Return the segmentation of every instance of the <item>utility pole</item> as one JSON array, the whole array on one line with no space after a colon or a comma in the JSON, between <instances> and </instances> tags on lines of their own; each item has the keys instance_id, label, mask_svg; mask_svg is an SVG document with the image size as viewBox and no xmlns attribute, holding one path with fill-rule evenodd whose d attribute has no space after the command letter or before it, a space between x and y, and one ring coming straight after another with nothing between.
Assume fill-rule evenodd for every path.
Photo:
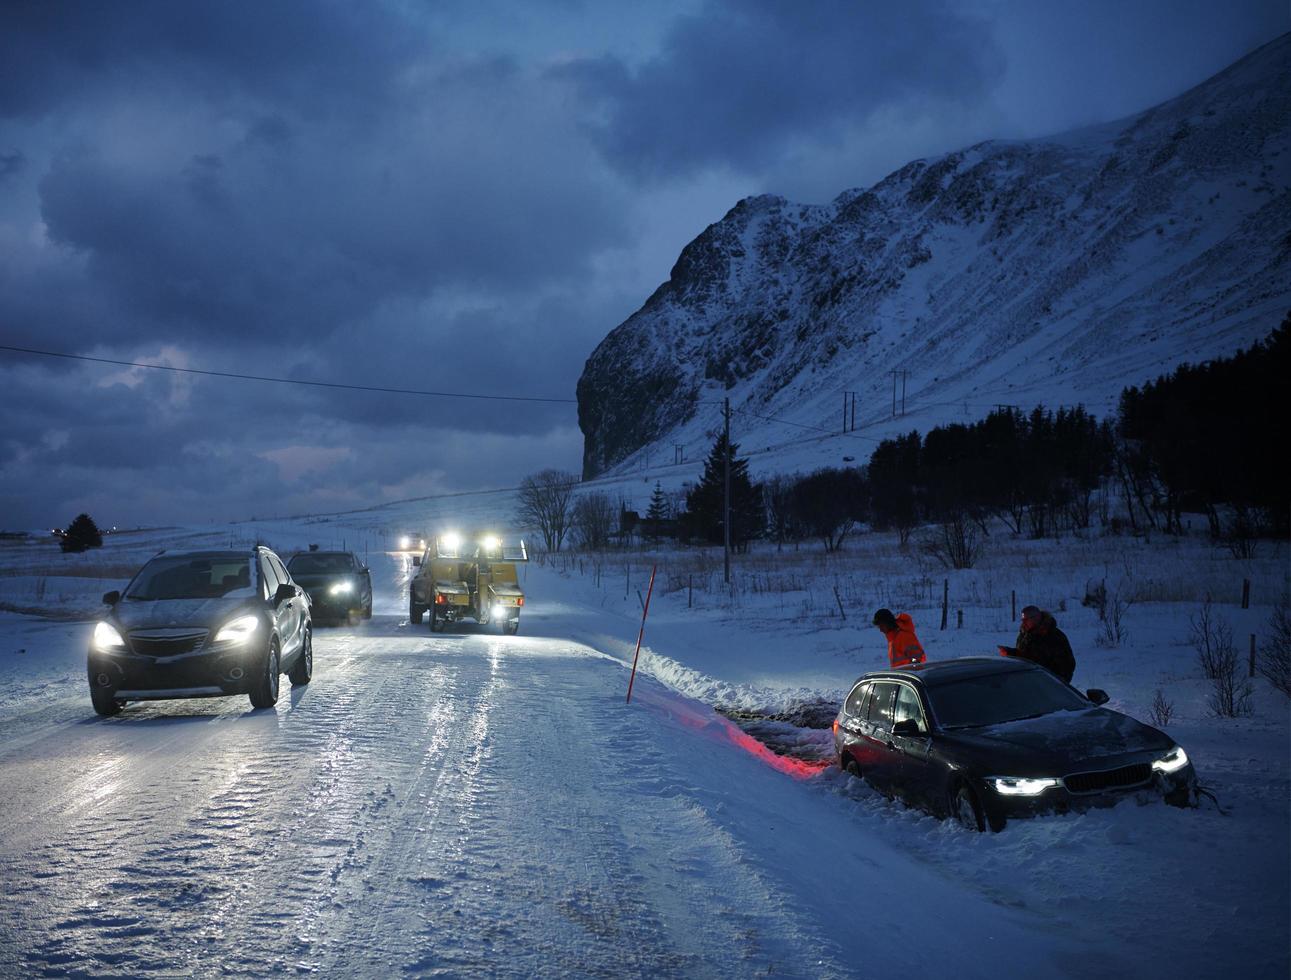
<instances>
[{"instance_id":1,"label":"utility pole","mask_svg":"<svg viewBox=\"0 0 1291 980\"><path fill-rule=\"evenodd\" d=\"M843 422L842 431L844 434L855 430L856 426L856 398L857 392L853 391L844 391L843 412Z\"/></svg>"},{"instance_id":2,"label":"utility pole","mask_svg":"<svg viewBox=\"0 0 1291 980\"><path fill-rule=\"evenodd\" d=\"M680 464L684 462L684 446L680 444L673 444L674 452L674 464Z\"/></svg>"},{"instance_id":3,"label":"utility pole","mask_svg":"<svg viewBox=\"0 0 1291 980\"><path fill-rule=\"evenodd\" d=\"M901 373L902 375L901 404L901 414L904 418L905 412L906 380L909 372L903 369Z\"/></svg>"},{"instance_id":4,"label":"utility pole","mask_svg":"<svg viewBox=\"0 0 1291 980\"><path fill-rule=\"evenodd\" d=\"M725 443L724 462L724 580L728 585L730 581L731 514L731 488L730 465L731 455L730 432L730 411L729 398L724 398L724 439Z\"/></svg>"},{"instance_id":5,"label":"utility pole","mask_svg":"<svg viewBox=\"0 0 1291 980\"><path fill-rule=\"evenodd\" d=\"M908 371L904 369L898 370L895 369L891 372L893 377L893 394L892 417L896 418L898 414L897 409L898 398L897 397L897 376L901 375L900 415L903 417L905 413L905 403L906 379L908 375Z\"/></svg>"},{"instance_id":6,"label":"utility pole","mask_svg":"<svg viewBox=\"0 0 1291 980\"><path fill-rule=\"evenodd\" d=\"M892 418L896 419L897 397L897 370L892 370L893 384L892 411Z\"/></svg>"}]
</instances>

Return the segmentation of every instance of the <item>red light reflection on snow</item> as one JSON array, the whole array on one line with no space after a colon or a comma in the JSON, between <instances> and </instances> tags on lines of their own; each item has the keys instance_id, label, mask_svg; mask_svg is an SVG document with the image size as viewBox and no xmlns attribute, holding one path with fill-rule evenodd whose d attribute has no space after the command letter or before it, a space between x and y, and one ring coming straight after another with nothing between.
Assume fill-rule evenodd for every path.
<instances>
[{"instance_id":1,"label":"red light reflection on snow","mask_svg":"<svg viewBox=\"0 0 1291 980\"><path fill-rule=\"evenodd\" d=\"M810 779L831 764L826 760L806 760L778 754L730 721L712 711L657 692L634 696L634 701L645 701L688 727L706 736L738 747L774 769L799 780Z\"/></svg>"}]
</instances>

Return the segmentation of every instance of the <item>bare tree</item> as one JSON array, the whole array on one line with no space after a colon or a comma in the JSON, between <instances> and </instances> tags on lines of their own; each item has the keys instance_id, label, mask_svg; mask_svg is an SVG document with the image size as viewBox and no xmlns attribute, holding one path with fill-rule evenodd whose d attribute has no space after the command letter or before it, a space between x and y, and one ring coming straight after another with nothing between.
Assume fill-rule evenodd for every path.
<instances>
[{"instance_id":1,"label":"bare tree","mask_svg":"<svg viewBox=\"0 0 1291 980\"><path fill-rule=\"evenodd\" d=\"M1168 726L1174 714L1174 704L1166 698L1161 689L1157 688L1151 708L1151 717L1155 725L1163 728Z\"/></svg>"},{"instance_id":2,"label":"bare tree","mask_svg":"<svg viewBox=\"0 0 1291 980\"><path fill-rule=\"evenodd\" d=\"M587 550L602 550L608 547L612 535L615 530L618 516L618 508L610 496L602 492L591 492L579 496L574 502L572 517L573 528L577 531L581 546Z\"/></svg>"},{"instance_id":3,"label":"bare tree","mask_svg":"<svg viewBox=\"0 0 1291 980\"><path fill-rule=\"evenodd\" d=\"M936 527L929 530L920 543L924 552L937 559L947 568L958 569L971 569L981 552L981 544L977 528L964 513L957 513L950 516Z\"/></svg>"},{"instance_id":4,"label":"bare tree","mask_svg":"<svg viewBox=\"0 0 1291 980\"><path fill-rule=\"evenodd\" d=\"M552 469L547 469L525 477L521 482L518 494L519 505L517 517L521 524L540 533L549 552L558 552L570 527L571 499L579 480L575 474Z\"/></svg>"},{"instance_id":5,"label":"bare tree","mask_svg":"<svg viewBox=\"0 0 1291 980\"><path fill-rule=\"evenodd\" d=\"M1270 637L1262 644L1258 665L1259 672L1277 689L1291 698L1291 597L1285 592L1274 610L1269 623Z\"/></svg>"}]
</instances>

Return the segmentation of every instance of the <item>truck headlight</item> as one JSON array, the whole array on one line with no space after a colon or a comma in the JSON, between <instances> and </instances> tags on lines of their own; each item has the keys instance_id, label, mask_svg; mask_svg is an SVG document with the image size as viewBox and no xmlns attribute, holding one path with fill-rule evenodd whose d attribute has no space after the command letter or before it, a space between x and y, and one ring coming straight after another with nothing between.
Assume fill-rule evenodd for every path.
<instances>
[{"instance_id":1,"label":"truck headlight","mask_svg":"<svg viewBox=\"0 0 1291 980\"><path fill-rule=\"evenodd\" d=\"M1175 772L1187 765L1189 760L1183 748L1176 745L1169 753L1152 763L1152 769L1157 772L1167 774Z\"/></svg>"},{"instance_id":2,"label":"truck headlight","mask_svg":"<svg viewBox=\"0 0 1291 980\"><path fill-rule=\"evenodd\" d=\"M217 633L214 642L219 643L239 643L247 641L257 630L259 625L259 618L253 615L245 615L234 619L223 626Z\"/></svg>"},{"instance_id":3,"label":"truck headlight","mask_svg":"<svg viewBox=\"0 0 1291 980\"><path fill-rule=\"evenodd\" d=\"M100 622L96 624L93 636L93 644L96 649L106 652L124 649L125 643L119 631L106 622Z\"/></svg>"},{"instance_id":4,"label":"truck headlight","mask_svg":"<svg viewBox=\"0 0 1291 980\"><path fill-rule=\"evenodd\" d=\"M353 592L354 586L351 581L344 581L333 584L328 590L330 595L339 595Z\"/></svg>"},{"instance_id":5,"label":"truck headlight","mask_svg":"<svg viewBox=\"0 0 1291 980\"><path fill-rule=\"evenodd\" d=\"M1018 777L988 777L986 781L998 794L1006 796L1037 796L1049 789L1059 786L1059 779L1046 777L1040 778Z\"/></svg>"},{"instance_id":6,"label":"truck headlight","mask_svg":"<svg viewBox=\"0 0 1291 980\"><path fill-rule=\"evenodd\" d=\"M493 611L493 615L495 619L500 619L507 618L508 608L502 604L495 604Z\"/></svg>"}]
</instances>

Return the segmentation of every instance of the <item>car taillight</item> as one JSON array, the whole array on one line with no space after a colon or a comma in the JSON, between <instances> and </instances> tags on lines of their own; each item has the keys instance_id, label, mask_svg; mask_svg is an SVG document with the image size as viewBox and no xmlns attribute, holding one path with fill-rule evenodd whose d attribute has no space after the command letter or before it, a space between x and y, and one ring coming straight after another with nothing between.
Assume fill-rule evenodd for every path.
<instances>
[{"instance_id":1,"label":"car taillight","mask_svg":"<svg viewBox=\"0 0 1291 980\"><path fill-rule=\"evenodd\" d=\"M522 596L516 600L516 606L524 606L524 597Z\"/></svg>"},{"instance_id":2,"label":"car taillight","mask_svg":"<svg viewBox=\"0 0 1291 980\"><path fill-rule=\"evenodd\" d=\"M435 598L435 604L445 604L447 600L445 595L436 593Z\"/></svg>"},{"instance_id":3,"label":"car taillight","mask_svg":"<svg viewBox=\"0 0 1291 980\"><path fill-rule=\"evenodd\" d=\"M836 734L839 727L839 723L837 718L833 719L832 727L833 733Z\"/></svg>"}]
</instances>

